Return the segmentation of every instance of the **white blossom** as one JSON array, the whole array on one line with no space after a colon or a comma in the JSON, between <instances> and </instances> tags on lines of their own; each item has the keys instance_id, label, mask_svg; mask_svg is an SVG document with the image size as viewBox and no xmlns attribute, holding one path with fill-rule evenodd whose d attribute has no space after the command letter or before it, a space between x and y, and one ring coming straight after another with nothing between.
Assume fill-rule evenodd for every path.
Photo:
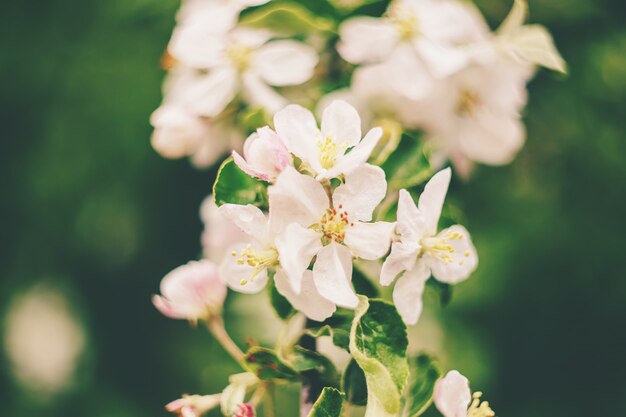
<instances>
[{"instance_id":1,"label":"white blossom","mask_svg":"<svg viewBox=\"0 0 626 417\"><path fill-rule=\"evenodd\" d=\"M476 392L472 395L467 378L455 370L447 373L445 377L436 382L434 391L433 400L437 408L444 417L494 417L495 414L486 401L481 402L482 392Z\"/></svg>"},{"instance_id":2,"label":"white blossom","mask_svg":"<svg viewBox=\"0 0 626 417\"><path fill-rule=\"evenodd\" d=\"M477 266L478 256L467 231L463 226L454 225L437 233L437 226L452 173L448 168L434 175L432 179L427 183L417 206L410 195L406 190L401 190L398 205L396 230L399 235L399 241L392 243L391 251L383 265L380 279L382 285L390 285L399 274L393 293L393 300L399 312L407 324L416 324L422 309L422 302L421 298L426 280L432 275L438 280L450 284L454 284L467 279Z\"/></svg>"},{"instance_id":3,"label":"white blossom","mask_svg":"<svg viewBox=\"0 0 626 417\"><path fill-rule=\"evenodd\" d=\"M200 217L204 225L204 229L201 235L201 241L204 258L208 259L219 265L226 257L230 253L229 250L233 245L238 244L247 240L247 236L243 231L221 214L216 204L213 196L209 195L203 201L200 208Z\"/></svg>"},{"instance_id":4,"label":"white blossom","mask_svg":"<svg viewBox=\"0 0 626 417\"><path fill-rule=\"evenodd\" d=\"M275 115L274 124L277 132L284 142L288 150L302 160L315 174L317 178L321 180L337 177L342 174L348 174L353 170L366 162L382 133L381 128L372 128L363 139L361 133L361 120L355 108L344 101L336 99L324 110L320 130L313 114L308 110L298 105L289 105Z\"/></svg>"},{"instance_id":5,"label":"white blossom","mask_svg":"<svg viewBox=\"0 0 626 417\"><path fill-rule=\"evenodd\" d=\"M259 129L248 137L244 144L243 157L234 150L232 154L234 161L238 167L251 176L271 183L282 170L293 163L291 155L280 137L273 130L266 126Z\"/></svg>"}]
</instances>

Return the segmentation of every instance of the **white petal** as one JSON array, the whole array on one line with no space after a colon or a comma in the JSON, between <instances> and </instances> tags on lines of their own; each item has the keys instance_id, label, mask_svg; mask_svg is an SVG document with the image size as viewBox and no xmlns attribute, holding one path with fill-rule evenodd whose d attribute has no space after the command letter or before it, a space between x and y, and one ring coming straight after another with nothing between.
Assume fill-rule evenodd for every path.
<instances>
[{"instance_id":1,"label":"white petal","mask_svg":"<svg viewBox=\"0 0 626 417\"><path fill-rule=\"evenodd\" d=\"M419 246L419 242L427 232L426 224L423 213L418 208L409 192L403 188L399 193L398 207L397 212L397 231L402 238L402 242L406 244L409 243Z\"/></svg>"},{"instance_id":2,"label":"white petal","mask_svg":"<svg viewBox=\"0 0 626 417\"><path fill-rule=\"evenodd\" d=\"M312 271L307 270L303 272L302 281L302 289L300 294L295 293L291 287L284 271L278 270L274 278L277 290L282 295L290 302L295 309L301 312L310 319L317 321L323 321L332 315L336 309L335 304L321 296L314 284Z\"/></svg>"},{"instance_id":3,"label":"white petal","mask_svg":"<svg viewBox=\"0 0 626 417\"><path fill-rule=\"evenodd\" d=\"M347 211L350 222L359 221L370 221L372 218L372 213L384 197L386 193L387 185L384 171L379 167L368 164L363 164L345 176L345 183L336 188L333 194L333 201L334 207L340 211Z\"/></svg>"},{"instance_id":4,"label":"white petal","mask_svg":"<svg viewBox=\"0 0 626 417\"><path fill-rule=\"evenodd\" d=\"M243 74L243 94L250 105L264 108L269 114L273 114L283 108L288 103L287 99L278 93L271 87L266 84L257 73L247 72Z\"/></svg>"},{"instance_id":5,"label":"white petal","mask_svg":"<svg viewBox=\"0 0 626 417\"><path fill-rule=\"evenodd\" d=\"M399 313L407 325L413 325L417 323L423 307L422 296L425 284L430 275L428 268L421 262L417 262L413 269L404 273L398 280L395 285L393 292L393 300Z\"/></svg>"},{"instance_id":6,"label":"white petal","mask_svg":"<svg viewBox=\"0 0 626 417\"><path fill-rule=\"evenodd\" d=\"M431 91L435 84L435 80L422 60L416 55L414 50L407 45L403 45L396 50L387 62L386 68L389 73L389 82L395 92L408 99L413 100L420 100L425 98Z\"/></svg>"},{"instance_id":7,"label":"white petal","mask_svg":"<svg viewBox=\"0 0 626 417\"><path fill-rule=\"evenodd\" d=\"M285 228L284 232L278 235L275 240L275 244L279 254L280 267L284 270L293 292L300 293L301 289L301 281L303 272L307 269L312 259L322 247L321 238L320 234L311 229L305 228L296 223L291 223Z\"/></svg>"},{"instance_id":8,"label":"white petal","mask_svg":"<svg viewBox=\"0 0 626 417\"><path fill-rule=\"evenodd\" d=\"M343 100L334 100L323 112L321 127L322 134L324 138L329 138L343 148L347 148L357 145L361 139L361 120L355 108Z\"/></svg>"},{"instance_id":9,"label":"white petal","mask_svg":"<svg viewBox=\"0 0 626 417\"><path fill-rule=\"evenodd\" d=\"M435 42L420 38L415 44L416 49L426 64L430 72L435 78L440 79L450 76L464 67L468 63L469 55L463 49L451 47L441 43Z\"/></svg>"},{"instance_id":10,"label":"white petal","mask_svg":"<svg viewBox=\"0 0 626 417\"><path fill-rule=\"evenodd\" d=\"M427 231L430 235L434 235L437 230L437 226L443 205L451 178L451 171L449 167L433 175L426 185L419 199L418 208L424 219L426 225Z\"/></svg>"},{"instance_id":11,"label":"white petal","mask_svg":"<svg viewBox=\"0 0 626 417\"><path fill-rule=\"evenodd\" d=\"M468 408L471 401L471 393L468 379L461 374L457 370L449 371L445 377L438 381L435 387L433 399L437 408L444 417L466 417Z\"/></svg>"},{"instance_id":12,"label":"white petal","mask_svg":"<svg viewBox=\"0 0 626 417\"><path fill-rule=\"evenodd\" d=\"M223 63L223 52L225 45L223 36L219 34L213 33L205 27L198 24L187 24L183 25L178 25L174 30L168 46L168 53L176 60L191 68L204 69L210 68Z\"/></svg>"},{"instance_id":13,"label":"white petal","mask_svg":"<svg viewBox=\"0 0 626 417\"><path fill-rule=\"evenodd\" d=\"M432 271L433 276L440 281L451 284L455 284L468 278L478 265L478 258L476 250L471 240L469 233L463 226L455 225L440 232L436 237L446 239L446 242L452 246L453 252L449 253L450 259L446 260L433 256L429 253L425 253L423 258Z\"/></svg>"},{"instance_id":14,"label":"white petal","mask_svg":"<svg viewBox=\"0 0 626 417\"><path fill-rule=\"evenodd\" d=\"M337 46L338 53L347 61L356 64L377 62L386 58L397 42L396 31L392 25L382 19L367 17L357 17L348 20L340 26L340 33L341 39Z\"/></svg>"},{"instance_id":15,"label":"white petal","mask_svg":"<svg viewBox=\"0 0 626 417\"><path fill-rule=\"evenodd\" d=\"M338 156L333 167L325 172L319 178L333 178L343 174L351 173L354 169L364 164L369 158L378 141L382 135L382 129L377 127L370 130L363 140L354 147L346 154Z\"/></svg>"},{"instance_id":16,"label":"white petal","mask_svg":"<svg viewBox=\"0 0 626 417\"><path fill-rule=\"evenodd\" d=\"M288 224L295 222L306 228L320 221L329 206L328 198L321 184L311 177L299 173L291 166L285 168L277 178L275 183L268 188L270 211L271 226L274 233L281 233Z\"/></svg>"},{"instance_id":17,"label":"white petal","mask_svg":"<svg viewBox=\"0 0 626 417\"><path fill-rule=\"evenodd\" d=\"M254 269L246 264L241 265L237 263L237 257L229 255L222 262L220 266L220 276L224 283L230 288L238 292L247 293L256 293L262 290L265 286L268 279L267 270L263 270L253 277L252 273ZM245 249L248 245L242 244L232 246L231 251L239 253Z\"/></svg>"},{"instance_id":18,"label":"white petal","mask_svg":"<svg viewBox=\"0 0 626 417\"><path fill-rule=\"evenodd\" d=\"M236 93L238 84L236 71L229 67L221 67L213 70L207 75L199 78L194 88L193 92L190 91L188 99L191 107L197 114L208 117L212 117L221 113L234 97Z\"/></svg>"},{"instance_id":19,"label":"white petal","mask_svg":"<svg viewBox=\"0 0 626 417\"><path fill-rule=\"evenodd\" d=\"M320 137L320 133L314 116L310 111L299 105L289 105L275 114L274 119L275 130L283 140L289 151L310 164L317 171L321 170L321 166L319 162L319 150L317 146L317 142Z\"/></svg>"},{"instance_id":20,"label":"white petal","mask_svg":"<svg viewBox=\"0 0 626 417\"><path fill-rule=\"evenodd\" d=\"M318 62L318 58L317 54L313 48L300 42L288 40L276 41L264 45L254 54L252 66L268 84L275 86L298 85L308 81L313 75L314 69Z\"/></svg>"},{"instance_id":21,"label":"white petal","mask_svg":"<svg viewBox=\"0 0 626 417\"><path fill-rule=\"evenodd\" d=\"M349 250L346 247L335 242L330 243L319 251L313 270L313 275L316 288L323 297L342 307L351 308L355 308L358 303L358 299L351 285L352 271L352 257Z\"/></svg>"},{"instance_id":22,"label":"white petal","mask_svg":"<svg viewBox=\"0 0 626 417\"><path fill-rule=\"evenodd\" d=\"M225 204L219 207L219 213L238 227L245 233L260 242L264 242L267 240L268 226L268 221L265 215L258 207L251 205Z\"/></svg>"},{"instance_id":23,"label":"white petal","mask_svg":"<svg viewBox=\"0 0 626 417\"><path fill-rule=\"evenodd\" d=\"M373 260L383 257L389 250L391 242L391 236L396 223L382 222L373 223L355 222L353 226L348 226L344 241L345 245L349 247L354 256L364 259Z\"/></svg>"},{"instance_id":24,"label":"white petal","mask_svg":"<svg viewBox=\"0 0 626 417\"><path fill-rule=\"evenodd\" d=\"M394 242L391 246L391 251L382 266L380 277L380 283L384 286L390 285L398 275L404 271L413 269L421 248L418 243L408 242Z\"/></svg>"}]
</instances>

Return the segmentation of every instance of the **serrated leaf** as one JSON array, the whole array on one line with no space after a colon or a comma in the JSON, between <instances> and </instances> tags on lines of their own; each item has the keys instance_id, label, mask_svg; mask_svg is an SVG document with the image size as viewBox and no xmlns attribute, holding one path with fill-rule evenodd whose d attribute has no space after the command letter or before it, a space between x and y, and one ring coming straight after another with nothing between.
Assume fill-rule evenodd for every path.
<instances>
[{"instance_id":1,"label":"serrated leaf","mask_svg":"<svg viewBox=\"0 0 626 417\"><path fill-rule=\"evenodd\" d=\"M418 417L428 408L432 401L435 384L442 374L441 369L438 367L433 358L426 354L421 354L410 361L410 372L409 381L405 393L405 402L402 414L402 417Z\"/></svg>"},{"instance_id":2,"label":"serrated leaf","mask_svg":"<svg viewBox=\"0 0 626 417\"><path fill-rule=\"evenodd\" d=\"M343 374L341 387L346 396L346 401L347 401L354 405L367 405L367 396L368 394L364 372L354 360L351 360Z\"/></svg>"},{"instance_id":3,"label":"serrated leaf","mask_svg":"<svg viewBox=\"0 0 626 417\"><path fill-rule=\"evenodd\" d=\"M231 157L223 162L218 171L216 179L213 188L213 193L217 207L227 203L244 205L251 204L262 206L267 199L266 194L266 184L249 176L238 168Z\"/></svg>"},{"instance_id":4,"label":"serrated leaf","mask_svg":"<svg viewBox=\"0 0 626 417\"><path fill-rule=\"evenodd\" d=\"M375 411L370 411L370 404L377 413L381 410L390 415L396 414L400 411L401 403L401 395L407 382L408 372L408 362L406 354L408 342L405 324L393 305L381 300L369 300L365 297L359 295L359 304L356 309L350 336L350 352L355 360L364 372L366 378L368 393L368 416Z\"/></svg>"},{"instance_id":5,"label":"serrated leaf","mask_svg":"<svg viewBox=\"0 0 626 417\"><path fill-rule=\"evenodd\" d=\"M282 379L292 380L297 379L298 373L292 367L285 363L280 359L275 351L262 347L256 346L249 349L244 360L244 365L247 370L251 372L259 378L263 380Z\"/></svg>"},{"instance_id":6,"label":"serrated leaf","mask_svg":"<svg viewBox=\"0 0 626 417\"><path fill-rule=\"evenodd\" d=\"M329 387L325 387L319 397L314 404L308 416L309 417L340 417L342 409L344 394L340 391L334 388Z\"/></svg>"},{"instance_id":7,"label":"serrated leaf","mask_svg":"<svg viewBox=\"0 0 626 417\"><path fill-rule=\"evenodd\" d=\"M243 26L262 29L266 28L284 35L290 36L320 32L332 32L334 29L334 23L330 20L316 15L304 6L294 3L286 3L270 2L265 6L251 11L245 14L240 20L239 24Z\"/></svg>"}]
</instances>

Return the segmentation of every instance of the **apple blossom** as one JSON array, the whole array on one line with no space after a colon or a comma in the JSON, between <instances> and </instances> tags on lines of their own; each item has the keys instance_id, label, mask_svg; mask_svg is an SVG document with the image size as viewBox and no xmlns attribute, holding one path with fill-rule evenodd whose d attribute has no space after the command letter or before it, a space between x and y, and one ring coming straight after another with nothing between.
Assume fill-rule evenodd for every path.
<instances>
[{"instance_id":1,"label":"apple blossom","mask_svg":"<svg viewBox=\"0 0 626 417\"><path fill-rule=\"evenodd\" d=\"M207 319L221 313L227 291L218 274L218 268L213 262L206 260L192 261L171 271L162 279L160 287L162 295L154 295L152 301L156 308L165 316L176 319L186 319L193 322L203 319Z\"/></svg>"},{"instance_id":2,"label":"apple blossom","mask_svg":"<svg viewBox=\"0 0 626 417\"><path fill-rule=\"evenodd\" d=\"M467 231L463 226L454 225L437 233L437 226L451 176L451 170L447 168L434 175L426 185L417 207L410 194L405 190L400 191L398 206L396 231L399 235L399 241L392 243L391 251L382 267L380 279L382 285L390 285L398 275L402 274L396 283L393 293L393 300L399 312L407 324L416 324L422 309L421 298L426 280L432 275L438 280L450 284L454 284L466 279L477 268L478 256Z\"/></svg>"},{"instance_id":3,"label":"apple blossom","mask_svg":"<svg viewBox=\"0 0 626 417\"><path fill-rule=\"evenodd\" d=\"M437 408L444 417L494 417L495 414L486 401L481 402L482 392L475 392L472 396L467 378L455 370L447 372L446 376L438 381L435 386L433 399Z\"/></svg>"},{"instance_id":4,"label":"apple blossom","mask_svg":"<svg viewBox=\"0 0 626 417\"><path fill-rule=\"evenodd\" d=\"M197 395L184 395L180 398L169 403L165 407L167 411L174 413L181 417L198 417L210 410L217 407L220 403L221 394L217 394L213 395L207 395L203 396Z\"/></svg>"},{"instance_id":5,"label":"apple blossom","mask_svg":"<svg viewBox=\"0 0 626 417\"><path fill-rule=\"evenodd\" d=\"M305 272L321 245L317 233L295 224L285 227L284 221L278 219L285 214L270 207L269 218L257 207L250 205L223 204L219 209L220 213L235 224L248 236L248 240L232 247L231 255L221 263L220 274L228 286L235 291L246 293L256 293L264 288L268 280L268 268L275 271L274 279L279 290L291 303L295 307L313 320L321 321L330 316L335 310L335 305L322 297ZM289 290L294 284L284 284L288 279L298 284L297 290ZM301 232L294 235L293 231ZM316 308L310 308L311 304Z\"/></svg>"},{"instance_id":6,"label":"apple blossom","mask_svg":"<svg viewBox=\"0 0 626 417\"><path fill-rule=\"evenodd\" d=\"M316 178L321 180L337 177L343 174L348 174L353 170L366 162L382 133L381 128L372 128L363 139L361 135L361 120L356 110L343 100L335 100L324 110L320 130L313 114L308 110L298 105L289 105L275 114L274 120L276 131L283 140L288 150L299 158L316 174Z\"/></svg>"},{"instance_id":7,"label":"apple blossom","mask_svg":"<svg viewBox=\"0 0 626 417\"><path fill-rule=\"evenodd\" d=\"M312 271L312 275L315 286L321 295L339 306L353 308L358 304L358 300L350 284L352 273L352 256L370 260L379 259L388 251L394 224L386 222L371 222L373 211L385 195L387 186L384 173L381 168L366 164L362 164L345 175L345 182L337 187L330 196L321 184L310 177L299 173L291 167L285 169L268 191L271 210L279 214L276 219L283 223L286 231L284 242L285 251L306 247L307 251L297 256L298 260L294 265L301 265L309 262L312 253L317 255ZM281 262L294 292L299 293L301 288L301 271L286 263Z\"/></svg>"},{"instance_id":8,"label":"apple blossom","mask_svg":"<svg viewBox=\"0 0 626 417\"><path fill-rule=\"evenodd\" d=\"M232 154L234 161L238 167L251 176L255 177L268 182L272 182L281 171L286 167L292 164L292 157L282 140L273 130L266 126L259 129L248 137L244 144L243 157L234 150Z\"/></svg>"},{"instance_id":9,"label":"apple blossom","mask_svg":"<svg viewBox=\"0 0 626 417\"><path fill-rule=\"evenodd\" d=\"M201 236L201 242L203 250L203 256L219 265L226 257L229 253L229 248L234 245L245 241L248 237L238 227L220 213L213 196L209 195L203 201L200 208L200 217L204 225L204 229Z\"/></svg>"}]
</instances>

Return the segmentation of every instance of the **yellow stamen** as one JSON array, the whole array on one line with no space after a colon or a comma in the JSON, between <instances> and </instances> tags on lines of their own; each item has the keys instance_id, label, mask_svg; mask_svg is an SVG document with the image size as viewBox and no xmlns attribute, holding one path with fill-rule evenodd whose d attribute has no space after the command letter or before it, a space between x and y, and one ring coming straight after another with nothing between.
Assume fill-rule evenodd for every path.
<instances>
[{"instance_id":1,"label":"yellow stamen","mask_svg":"<svg viewBox=\"0 0 626 417\"><path fill-rule=\"evenodd\" d=\"M320 152L320 161L323 168L328 169L334 166L337 157L338 151L338 146L331 138L327 137L322 141L318 141L318 148Z\"/></svg>"},{"instance_id":2,"label":"yellow stamen","mask_svg":"<svg viewBox=\"0 0 626 417\"><path fill-rule=\"evenodd\" d=\"M395 4L390 9L388 13L388 17L394 25L398 33L398 38L403 41L408 41L420 34L419 25L419 18L401 5Z\"/></svg>"},{"instance_id":3,"label":"yellow stamen","mask_svg":"<svg viewBox=\"0 0 626 417\"><path fill-rule=\"evenodd\" d=\"M456 112L461 115L467 115L473 112L476 107L480 105L480 100L479 96L475 92L465 89L461 91L458 99L456 108Z\"/></svg>"},{"instance_id":4,"label":"yellow stamen","mask_svg":"<svg viewBox=\"0 0 626 417\"><path fill-rule=\"evenodd\" d=\"M252 49L246 46L239 44L232 44L226 51L226 56L228 57L238 70L242 71L246 69L249 65L252 53Z\"/></svg>"},{"instance_id":5,"label":"yellow stamen","mask_svg":"<svg viewBox=\"0 0 626 417\"><path fill-rule=\"evenodd\" d=\"M313 225L311 228L316 231L322 234L322 244L327 245L333 241L339 243L343 243L346 233L346 228L353 225L349 220L347 211L344 211L342 205L339 205L338 209L328 209L321 219L319 223Z\"/></svg>"},{"instance_id":6,"label":"yellow stamen","mask_svg":"<svg viewBox=\"0 0 626 417\"><path fill-rule=\"evenodd\" d=\"M252 269L249 279L243 279L240 281L240 285L244 285L249 282L253 282L257 275L268 267L278 265L279 263L277 250L273 247L268 247L261 250L253 248L249 245L247 245L246 249L242 251L239 257L236 261L238 265L246 265L252 268ZM230 254L234 257L238 256L237 252L235 250Z\"/></svg>"},{"instance_id":7,"label":"yellow stamen","mask_svg":"<svg viewBox=\"0 0 626 417\"><path fill-rule=\"evenodd\" d=\"M486 401L481 402L480 399L482 395L482 392L475 392L473 395L473 399L467 413L467 417L494 417L495 413L490 407L488 402Z\"/></svg>"}]
</instances>

